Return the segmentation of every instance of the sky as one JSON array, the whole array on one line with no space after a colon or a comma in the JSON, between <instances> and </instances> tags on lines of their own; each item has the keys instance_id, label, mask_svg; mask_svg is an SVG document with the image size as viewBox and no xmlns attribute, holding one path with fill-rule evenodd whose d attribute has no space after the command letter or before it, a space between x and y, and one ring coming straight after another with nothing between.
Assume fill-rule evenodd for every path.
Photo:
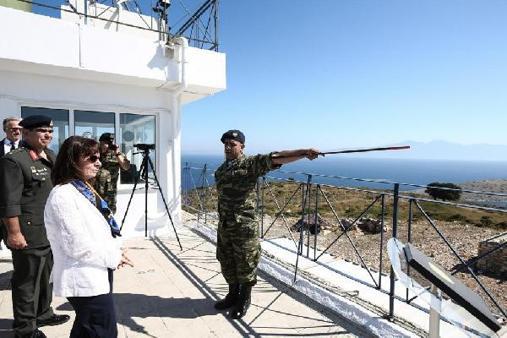
<instances>
[{"instance_id":1,"label":"sky","mask_svg":"<svg viewBox=\"0 0 507 338\"><path fill-rule=\"evenodd\" d=\"M219 138L227 129L241 129L246 135L246 150L251 153L313 146L323 151L351 147L364 147L403 143L409 140L424 142L439 140L467 145L474 144L507 145L506 127L507 121L507 0L448 0L444 1L380 0L220 0L219 50L227 56L227 90L184 106L182 120L182 154L220 154L223 150Z\"/></svg>"}]
</instances>

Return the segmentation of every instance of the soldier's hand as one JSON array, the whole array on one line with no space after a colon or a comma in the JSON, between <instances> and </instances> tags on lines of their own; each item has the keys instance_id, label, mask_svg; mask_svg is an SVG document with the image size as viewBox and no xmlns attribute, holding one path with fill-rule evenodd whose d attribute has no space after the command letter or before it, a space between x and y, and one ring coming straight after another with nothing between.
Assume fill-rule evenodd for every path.
<instances>
[{"instance_id":1,"label":"soldier's hand","mask_svg":"<svg viewBox=\"0 0 507 338\"><path fill-rule=\"evenodd\" d=\"M27 245L25 238L21 232L20 232L16 234L8 234L7 236L7 240L6 242L9 247L13 249L23 249L28 246Z\"/></svg>"},{"instance_id":2,"label":"soldier's hand","mask_svg":"<svg viewBox=\"0 0 507 338\"><path fill-rule=\"evenodd\" d=\"M314 160L315 159L319 156L320 152L320 151L316 149L310 148L311 149L307 149L306 152L305 156L310 160Z\"/></svg>"}]
</instances>

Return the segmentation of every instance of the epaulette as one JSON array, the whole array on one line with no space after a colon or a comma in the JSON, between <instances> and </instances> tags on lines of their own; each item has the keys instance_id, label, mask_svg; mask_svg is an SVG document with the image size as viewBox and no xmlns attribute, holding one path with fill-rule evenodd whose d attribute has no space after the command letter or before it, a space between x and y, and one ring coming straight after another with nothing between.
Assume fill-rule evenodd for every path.
<instances>
[{"instance_id":1,"label":"epaulette","mask_svg":"<svg viewBox=\"0 0 507 338\"><path fill-rule=\"evenodd\" d=\"M7 154L5 155L13 155L27 151L27 149L22 147L18 147L20 148L17 148L13 150L12 150Z\"/></svg>"}]
</instances>

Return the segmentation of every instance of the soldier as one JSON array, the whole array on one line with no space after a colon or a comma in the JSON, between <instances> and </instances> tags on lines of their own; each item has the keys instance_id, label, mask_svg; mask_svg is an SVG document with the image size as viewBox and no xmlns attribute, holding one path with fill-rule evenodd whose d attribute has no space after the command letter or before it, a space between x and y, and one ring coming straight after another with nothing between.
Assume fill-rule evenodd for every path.
<instances>
[{"instance_id":1,"label":"soldier","mask_svg":"<svg viewBox=\"0 0 507 338\"><path fill-rule=\"evenodd\" d=\"M23 140L18 149L12 151L0 160L0 214L7 231L6 244L12 251L12 258L14 270L11 279L15 337L47 337L37 328L48 325L58 325L70 320L68 315L55 315L50 305L52 300L52 287L50 283L50 275L53 263L53 258L44 223L44 207L52 186L50 175L55 158L54 153L47 148L52 139L52 120L48 117L39 115L27 117L19 123L23 130Z\"/></svg>"},{"instance_id":2,"label":"soldier","mask_svg":"<svg viewBox=\"0 0 507 338\"><path fill-rule=\"evenodd\" d=\"M221 141L224 145L225 161L215 172L215 178L218 194L218 204L219 222L217 236L217 258L221 266L222 273L229 286L229 291L225 298L215 303L215 308L219 310L231 308L230 315L234 320L244 316L250 304L252 287L256 284L256 272L261 252L258 233L258 222L255 216L255 186L258 178L264 175L271 170L278 169L281 165L305 158L312 160L318 157L320 151L313 149L304 149L275 152L265 155L259 155L247 157L243 154L245 139L244 134L238 130L230 130L222 135Z\"/></svg>"},{"instance_id":3,"label":"soldier","mask_svg":"<svg viewBox=\"0 0 507 338\"><path fill-rule=\"evenodd\" d=\"M100 161L103 165L97 174L94 187L108 204L109 208L114 214L116 211L116 206L117 184L120 168L123 170L128 170L130 166L130 162L123 153L119 151L119 147L114 142L114 134L108 133L104 133L99 137L100 147Z\"/></svg>"}]
</instances>

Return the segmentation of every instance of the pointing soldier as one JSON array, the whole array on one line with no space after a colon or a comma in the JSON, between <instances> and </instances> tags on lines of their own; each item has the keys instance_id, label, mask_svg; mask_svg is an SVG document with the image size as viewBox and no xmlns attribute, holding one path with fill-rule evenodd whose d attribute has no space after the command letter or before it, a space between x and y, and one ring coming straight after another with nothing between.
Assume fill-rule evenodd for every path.
<instances>
[{"instance_id":1,"label":"pointing soldier","mask_svg":"<svg viewBox=\"0 0 507 338\"><path fill-rule=\"evenodd\" d=\"M250 304L252 287L256 284L256 272L261 252L258 233L258 223L255 217L255 186L258 178L264 175L271 170L278 169L281 165L299 160L305 157L312 160L318 157L319 151L315 149L303 149L275 152L265 155L247 156L243 154L245 139L244 134L238 130L230 130L222 135L221 141L224 145L225 161L215 172L215 178L218 194L218 205L219 221L217 237L217 258L221 266L222 273L229 286L229 291L225 298L215 303L215 308L219 310L231 308L230 315L234 320L244 316Z\"/></svg>"},{"instance_id":2,"label":"pointing soldier","mask_svg":"<svg viewBox=\"0 0 507 338\"><path fill-rule=\"evenodd\" d=\"M38 328L43 326L61 324L69 320L69 315L55 315L51 307L52 295L52 287L50 283L50 276L53 264L53 258L44 223L44 209L46 201L52 187L51 172L55 158L54 153L47 148L52 139L53 125L50 118L41 115L27 117L19 123L23 130L23 139L19 148L4 156L0 161L0 215L7 231L6 244L11 249L14 271L11 279L15 337L47 337Z\"/></svg>"},{"instance_id":3,"label":"pointing soldier","mask_svg":"<svg viewBox=\"0 0 507 338\"><path fill-rule=\"evenodd\" d=\"M130 166L130 162L123 153L119 151L119 147L114 142L114 134L110 133L103 133L99 139L100 160L102 166L96 177L95 184L95 188L101 196L108 204L110 210L114 213L116 212L116 206L117 184L120 168L123 170L128 170Z\"/></svg>"}]
</instances>

